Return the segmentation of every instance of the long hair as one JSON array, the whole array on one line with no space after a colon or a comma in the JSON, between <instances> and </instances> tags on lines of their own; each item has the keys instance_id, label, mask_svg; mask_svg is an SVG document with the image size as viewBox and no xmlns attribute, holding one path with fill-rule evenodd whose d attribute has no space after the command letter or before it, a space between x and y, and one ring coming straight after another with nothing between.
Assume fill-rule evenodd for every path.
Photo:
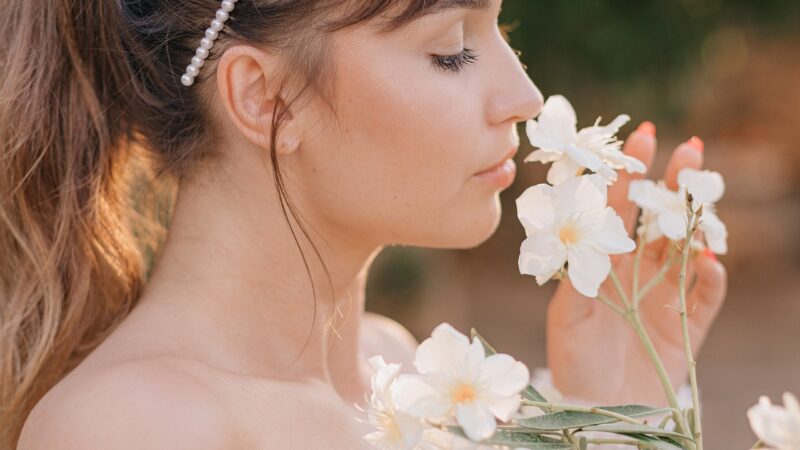
<instances>
[{"instance_id":1,"label":"long hair","mask_svg":"<svg viewBox=\"0 0 800 450\"><path fill-rule=\"evenodd\" d=\"M146 281L150 263L165 235L165 213L182 177L199 161L215 157L217 132L209 112L215 61L228 45L239 42L281 49L288 63L282 79L303 80L302 87L286 102L276 102L268 151L285 216L297 214L284 188L274 149L285 113L310 88L322 94L331 70L326 34L398 10L384 23L386 32L404 25L439 3L435 0L240 0L216 42L214 50L191 89L181 85L180 77L196 49L203 30L219 5L219 0L25 0L8 6L0 18L0 151L0 449L14 448L23 422L37 401L95 348L134 307Z\"/></svg>"}]
</instances>

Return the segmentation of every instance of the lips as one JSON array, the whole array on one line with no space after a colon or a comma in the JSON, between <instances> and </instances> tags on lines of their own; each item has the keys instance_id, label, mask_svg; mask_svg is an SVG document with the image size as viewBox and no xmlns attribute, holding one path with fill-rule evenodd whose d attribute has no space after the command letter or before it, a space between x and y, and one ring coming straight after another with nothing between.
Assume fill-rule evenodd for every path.
<instances>
[{"instance_id":1,"label":"lips","mask_svg":"<svg viewBox=\"0 0 800 450\"><path fill-rule=\"evenodd\" d=\"M506 160L513 158L519 148L515 146L504 156L499 160L492 165L482 170L475 175L479 175L483 173L491 171L498 168L504 164Z\"/></svg>"}]
</instances>

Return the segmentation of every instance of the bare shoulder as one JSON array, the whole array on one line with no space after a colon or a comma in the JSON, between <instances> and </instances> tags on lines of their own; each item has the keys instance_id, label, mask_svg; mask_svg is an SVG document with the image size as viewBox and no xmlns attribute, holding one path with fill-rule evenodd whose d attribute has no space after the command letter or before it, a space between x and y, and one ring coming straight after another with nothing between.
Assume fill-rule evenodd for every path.
<instances>
[{"instance_id":1,"label":"bare shoulder","mask_svg":"<svg viewBox=\"0 0 800 450\"><path fill-rule=\"evenodd\" d=\"M182 448L215 449L232 448L236 446L234 429L224 408L213 392L198 379L176 367L159 360L138 359L117 364L92 373L65 379L40 400L26 420L18 446L19 450L60 449L167 449Z\"/></svg>"},{"instance_id":2,"label":"bare shoulder","mask_svg":"<svg viewBox=\"0 0 800 450\"><path fill-rule=\"evenodd\" d=\"M367 357L377 354L383 355L388 362L402 363L405 369L412 367L412 363L418 342L411 332L396 321L385 316L370 312L366 312L364 316L363 343Z\"/></svg>"}]
</instances>

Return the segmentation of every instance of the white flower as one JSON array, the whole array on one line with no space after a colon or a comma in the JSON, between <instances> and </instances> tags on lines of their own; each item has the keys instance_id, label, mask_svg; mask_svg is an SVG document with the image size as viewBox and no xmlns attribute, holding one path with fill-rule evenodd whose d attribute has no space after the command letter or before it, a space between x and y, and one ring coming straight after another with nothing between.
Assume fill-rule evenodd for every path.
<instances>
[{"instance_id":1,"label":"white flower","mask_svg":"<svg viewBox=\"0 0 800 450\"><path fill-rule=\"evenodd\" d=\"M617 180L617 169L624 169L630 173L635 172L646 173L646 166L639 160L624 154L621 150L621 142L614 137L620 127L631 119L625 114L617 116L609 125L599 126L600 118L591 126L578 131L575 111L567 99L560 95L554 95L547 99L537 120L530 119L526 125L526 133L532 146L540 148L526 157L524 162L539 161L543 163L553 163L547 175L547 179L550 184L555 185L580 174L583 168L587 168L603 177L607 184L611 184Z\"/></svg>"},{"instance_id":2,"label":"white flower","mask_svg":"<svg viewBox=\"0 0 800 450\"><path fill-rule=\"evenodd\" d=\"M589 297L596 297L600 286L610 272L611 266L609 254L628 253L635 249L635 243L628 235L621 219L612 208L607 206L607 187L600 175L592 174L570 179L556 186L541 184L530 187L516 200L518 217L525 229L527 237L521 245L519 260L520 273L535 276L538 284L543 285L568 262L568 275L574 287L582 294Z\"/></svg>"},{"instance_id":3,"label":"white flower","mask_svg":"<svg viewBox=\"0 0 800 450\"><path fill-rule=\"evenodd\" d=\"M397 379L400 368L400 364L386 364L382 356L374 356L368 359L373 371L371 380L372 392L366 411L369 423L377 429L363 437L375 447L387 450L413 450L425 448L423 437L425 429L423 422L418 418L397 409L392 397L392 388Z\"/></svg>"},{"instance_id":4,"label":"white flower","mask_svg":"<svg viewBox=\"0 0 800 450\"><path fill-rule=\"evenodd\" d=\"M725 189L724 181L720 173L706 170L702 171L690 168L683 168L678 175L679 191L670 191L662 180L656 183L651 180L637 180L630 183L628 198L644 209L641 227L637 230L640 235L644 232L646 243L663 236L675 241L685 239L686 235L686 208L685 197L687 188L694 198L693 207L697 208L703 204L700 228L703 232L707 245L716 254L727 254L727 230L724 224L716 214L714 203L722 197Z\"/></svg>"},{"instance_id":5,"label":"white flower","mask_svg":"<svg viewBox=\"0 0 800 450\"><path fill-rule=\"evenodd\" d=\"M762 442L780 450L795 450L800 449L800 406L796 397L788 392L784 392L783 397L784 407L772 405L768 397L761 396L758 404L750 408L747 413L749 421L754 432Z\"/></svg>"},{"instance_id":6,"label":"white flower","mask_svg":"<svg viewBox=\"0 0 800 450\"><path fill-rule=\"evenodd\" d=\"M447 323L442 323L434 329L432 336L421 343L417 349L414 364L420 375L405 374L398 379L394 391L394 399L400 409L428 420L444 423L454 415L457 423L471 440L478 441L491 437L496 429L496 418L506 422L518 410L521 400L520 392L527 386L530 378L527 366L506 354L496 354L486 357L484 349L479 339L470 340Z\"/></svg>"}]
</instances>

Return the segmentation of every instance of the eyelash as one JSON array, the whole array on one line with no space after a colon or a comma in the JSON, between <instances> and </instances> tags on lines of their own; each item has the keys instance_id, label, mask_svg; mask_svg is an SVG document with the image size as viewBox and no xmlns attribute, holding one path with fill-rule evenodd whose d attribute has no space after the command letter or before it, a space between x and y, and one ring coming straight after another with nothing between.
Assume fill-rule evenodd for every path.
<instances>
[{"instance_id":1,"label":"eyelash","mask_svg":"<svg viewBox=\"0 0 800 450\"><path fill-rule=\"evenodd\" d=\"M432 62L436 68L457 73L463 71L466 65L473 63L478 60L478 55L474 53L471 49L466 48L459 53L452 55L432 55Z\"/></svg>"}]
</instances>

